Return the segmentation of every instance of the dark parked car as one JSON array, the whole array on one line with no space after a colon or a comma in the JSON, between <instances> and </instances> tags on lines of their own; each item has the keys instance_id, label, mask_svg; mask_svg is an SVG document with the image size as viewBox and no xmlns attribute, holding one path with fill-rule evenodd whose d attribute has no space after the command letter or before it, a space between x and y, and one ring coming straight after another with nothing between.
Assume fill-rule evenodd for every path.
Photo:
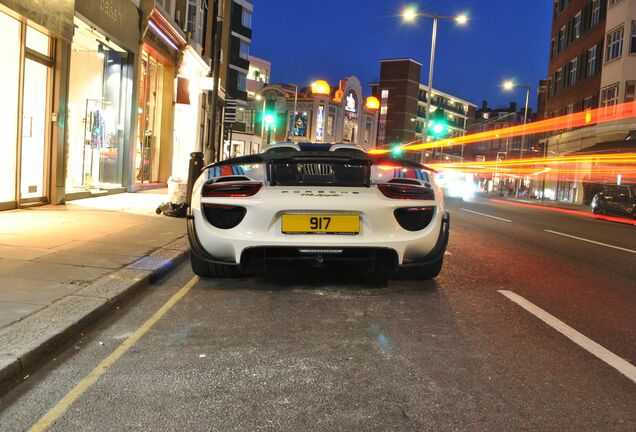
<instances>
[{"instance_id":1,"label":"dark parked car","mask_svg":"<svg viewBox=\"0 0 636 432\"><path fill-rule=\"evenodd\" d=\"M601 191L595 195L592 201L592 209L595 214L602 214L611 213L631 216L636 218L636 186L632 185L605 185Z\"/></svg>"}]
</instances>

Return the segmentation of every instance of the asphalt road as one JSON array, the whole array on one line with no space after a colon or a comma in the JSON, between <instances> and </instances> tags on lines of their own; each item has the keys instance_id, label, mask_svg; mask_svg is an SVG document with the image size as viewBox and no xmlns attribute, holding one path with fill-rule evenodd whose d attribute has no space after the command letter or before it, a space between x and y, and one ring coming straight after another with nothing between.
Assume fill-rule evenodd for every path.
<instances>
[{"instance_id":1,"label":"asphalt road","mask_svg":"<svg viewBox=\"0 0 636 432\"><path fill-rule=\"evenodd\" d=\"M636 227L479 200L472 202L448 201L452 214L451 239L443 273L432 282L383 281L357 274L332 274L316 271L268 277L253 276L235 280L193 280L190 292L182 290L193 277L187 264L125 307L0 400L0 430L27 430L53 408L51 431L140 430L296 431L549 430L636 430L636 383L615 367L636 364ZM121 356L101 368L95 382L66 395L177 293L186 294ZM555 329L555 321L539 319L530 304L584 335L580 346ZM600 360L585 336L615 356ZM65 410L53 409L59 401L71 401ZM522 298L525 308L510 300Z\"/></svg>"}]
</instances>

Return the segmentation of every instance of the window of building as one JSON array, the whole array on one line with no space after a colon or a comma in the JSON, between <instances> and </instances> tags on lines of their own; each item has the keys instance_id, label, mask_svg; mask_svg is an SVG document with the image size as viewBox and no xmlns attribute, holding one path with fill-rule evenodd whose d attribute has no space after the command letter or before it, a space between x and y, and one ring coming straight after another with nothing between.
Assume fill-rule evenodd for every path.
<instances>
[{"instance_id":1,"label":"window of building","mask_svg":"<svg viewBox=\"0 0 636 432\"><path fill-rule=\"evenodd\" d=\"M381 98L384 99L388 99L389 95L389 90L382 90L381 94Z\"/></svg>"},{"instance_id":2,"label":"window of building","mask_svg":"<svg viewBox=\"0 0 636 432\"><path fill-rule=\"evenodd\" d=\"M554 0L553 14L553 18L555 18L558 16L559 10L559 0Z\"/></svg>"},{"instance_id":3,"label":"window of building","mask_svg":"<svg viewBox=\"0 0 636 432\"><path fill-rule=\"evenodd\" d=\"M624 31L624 27L621 25L620 27L608 33L606 39L606 56L605 61L608 62L616 59L621 57L622 53Z\"/></svg>"},{"instance_id":4,"label":"window of building","mask_svg":"<svg viewBox=\"0 0 636 432\"><path fill-rule=\"evenodd\" d=\"M563 75L562 68L559 68L555 73L555 84L554 93L556 93L563 88Z\"/></svg>"},{"instance_id":5,"label":"window of building","mask_svg":"<svg viewBox=\"0 0 636 432\"><path fill-rule=\"evenodd\" d=\"M594 46L588 50L587 57L587 61L586 76L588 77L593 76L596 72L596 68L597 68L596 64L597 52L597 46Z\"/></svg>"},{"instance_id":6,"label":"window of building","mask_svg":"<svg viewBox=\"0 0 636 432\"><path fill-rule=\"evenodd\" d=\"M589 110L593 108L593 97L588 97L583 100L583 110Z\"/></svg>"},{"instance_id":7,"label":"window of building","mask_svg":"<svg viewBox=\"0 0 636 432\"><path fill-rule=\"evenodd\" d=\"M560 52L564 50L566 46L566 27L565 25L559 30L558 37L559 42L558 47L558 52Z\"/></svg>"},{"instance_id":8,"label":"window of building","mask_svg":"<svg viewBox=\"0 0 636 432\"><path fill-rule=\"evenodd\" d=\"M249 53L250 45L242 41L241 40L240 45L239 55L242 59L249 60Z\"/></svg>"},{"instance_id":9,"label":"window of building","mask_svg":"<svg viewBox=\"0 0 636 432\"><path fill-rule=\"evenodd\" d=\"M328 115L326 121L326 127L327 135L332 136L334 135L334 122L335 118L334 115ZM384 127L384 123L382 123L383 128Z\"/></svg>"},{"instance_id":10,"label":"window of building","mask_svg":"<svg viewBox=\"0 0 636 432\"><path fill-rule=\"evenodd\" d=\"M592 8L591 19L590 24L591 22L591 27L594 27L599 24L600 20L600 15L601 9L600 0L592 0Z\"/></svg>"},{"instance_id":11,"label":"window of building","mask_svg":"<svg viewBox=\"0 0 636 432\"><path fill-rule=\"evenodd\" d=\"M251 29L252 27L252 12L247 10L248 9L243 9L242 18L242 25L247 28Z\"/></svg>"},{"instance_id":12,"label":"window of building","mask_svg":"<svg viewBox=\"0 0 636 432\"><path fill-rule=\"evenodd\" d=\"M204 13L204 8L206 4L205 0L188 0L187 5L186 20L186 28L189 33L191 33L192 40L202 46Z\"/></svg>"},{"instance_id":13,"label":"window of building","mask_svg":"<svg viewBox=\"0 0 636 432\"><path fill-rule=\"evenodd\" d=\"M636 81L630 80L631 81L626 81L625 90L625 102L634 102L636 93Z\"/></svg>"},{"instance_id":14,"label":"window of building","mask_svg":"<svg viewBox=\"0 0 636 432\"><path fill-rule=\"evenodd\" d=\"M174 0L156 0L156 4L162 8L168 13L170 17L173 17L174 11L175 10L174 5Z\"/></svg>"},{"instance_id":15,"label":"window of building","mask_svg":"<svg viewBox=\"0 0 636 432\"><path fill-rule=\"evenodd\" d=\"M573 37L574 39L578 39L581 35L581 30L582 14L580 11L574 16L573 25Z\"/></svg>"},{"instance_id":16,"label":"window of building","mask_svg":"<svg viewBox=\"0 0 636 432\"><path fill-rule=\"evenodd\" d=\"M550 59L553 59L556 55L557 54L556 49L557 49L556 42L556 38L552 38L551 40L550 51Z\"/></svg>"},{"instance_id":17,"label":"window of building","mask_svg":"<svg viewBox=\"0 0 636 432\"><path fill-rule=\"evenodd\" d=\"M237 86L237 90L242 91L247 91L247 79L246 75L242 73L238 73Z\"/></svg>"},{"instance_id":18,"label":"window of building","mask_svg":"<svg viewBox=\"0 0 636 432\"><path fill-rule=\"evenodd\" d=\"M574 85L577 81L577 80L578 58L575 58L570 61L569 66L569 75L570 73L569 85Z\"/></svg>"},{"instance_id":19,"label":"window of building","mask_svg":"<svg viewBox=\"0 0 636 432\"><path fill-rule=\"evenodd\" d=\"M630 53L636 53L636 21L632 21L631 28L631 38L630 49Z\"/></svg>"},{"instance_id":20,"label":"window of building","mask_svg":"<svg viewBox=\"0 0 636 432\"><path fill-rule=\"evenodd\" d=\"M388 110L387 107L388 106L381 106L380 113L382 115L386 115Z\"/></svg>"},{"instance_id":21,"label":"window of building","mask_svg":"<svg viewBox=\"0 0 636 432\"><path fill-rule=\"evenodd\" d=\"M610 86L601 89L601 96L600 107L607 107L615 105L618 103L619 84L617 83Z\"/></svg>"}]
</instances>

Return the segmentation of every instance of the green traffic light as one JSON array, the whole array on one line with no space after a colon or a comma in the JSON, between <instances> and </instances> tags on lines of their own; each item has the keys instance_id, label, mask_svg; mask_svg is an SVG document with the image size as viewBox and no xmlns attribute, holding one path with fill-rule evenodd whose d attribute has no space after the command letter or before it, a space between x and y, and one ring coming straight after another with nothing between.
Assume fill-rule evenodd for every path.
<instances>
[{"instance_id":1,"label":"green traffic light","mask_svg":"<svg viewBox=\"0 0 636 432\"><path fill-rule=\"evenodd\" d=\"M400 156L403 152L404 151L402 147L399 145L394 145L391 150L392 155L396 156Z\"/></svg>"},{"instance_id":2,"label":"green traffic light","mask_svg":"<svg viewBox=\"0 0 636 432\"><path fill-rule=\"evenodd\" d=\"M445 125L441 123L435 123L432 127L432 131L433 135L438 136L438 137L442 135L446 132L447 128L446 125Z\"/></svg>"},{"instance_id":3,"label":"green traffic light","mask_svg":"<svg viewBox=\"0 0 636 432\"><path fill-rule=\"evenodd\" d=\"M270 114L266 113L264 118L265 122L265 125L267 129L271 128L275 123L275 118L273 114Z\"/></svg>"}]
</instances>

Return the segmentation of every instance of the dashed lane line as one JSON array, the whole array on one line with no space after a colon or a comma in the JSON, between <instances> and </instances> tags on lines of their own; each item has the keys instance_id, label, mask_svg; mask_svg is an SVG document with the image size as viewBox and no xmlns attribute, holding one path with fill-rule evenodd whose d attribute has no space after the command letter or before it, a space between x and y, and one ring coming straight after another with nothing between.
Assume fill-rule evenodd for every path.
<instances>
[{"instance_id":1,"label":"dashed lane line","mask_svg":"<svg viewBox=\"0 0 636 432\"><path fill-rule=\"evenodd\" d=\"M559 232L545 229L544 231L550 233L566 237L583 241L590 243L607 247L627 252L636 254L636 250L633 250L612 245L591 240Z\"/></svg>"},{"instance_id":2,"label":"dashed lane line","mask_svg":"<svg viewBox=\"0 0 636 432\"><path fill-rule=\"evenodd\" d=\"M512 291L499 290L500 293L569 339L576 344L614 368L633 382L636 383L636 367L622 358L613 353L555 317Z\"/></svg>"},{"instance_id":3,"label":"dashed lane line","mask_svg":"<svg viewBox=\"0 0 636 432\"><path fill-rule=\"evenodd\" d=\"M142 336L149 330L171 309L184 297L199 280L198 276L194 276L186 285L181 288L158 310L114 351L107 357L103 360L85 377L63 398L35 424L29 430L29 432L39 432L47 429L120 358L132 347L137 343Z\"/></svg>"},{"instance_id":4,"label":"dashed lane line","mask_svg":"<svg viewBox=\"0 0 636 432\"><path fill-rule=\"evenodd\" d=\"M467 209L463 208L460 208L460 210L467 212L468 212L486 217L502 221L510 223L513 221L506 219L495 216L490 215Z\"/></svg>"}]
</instances>

